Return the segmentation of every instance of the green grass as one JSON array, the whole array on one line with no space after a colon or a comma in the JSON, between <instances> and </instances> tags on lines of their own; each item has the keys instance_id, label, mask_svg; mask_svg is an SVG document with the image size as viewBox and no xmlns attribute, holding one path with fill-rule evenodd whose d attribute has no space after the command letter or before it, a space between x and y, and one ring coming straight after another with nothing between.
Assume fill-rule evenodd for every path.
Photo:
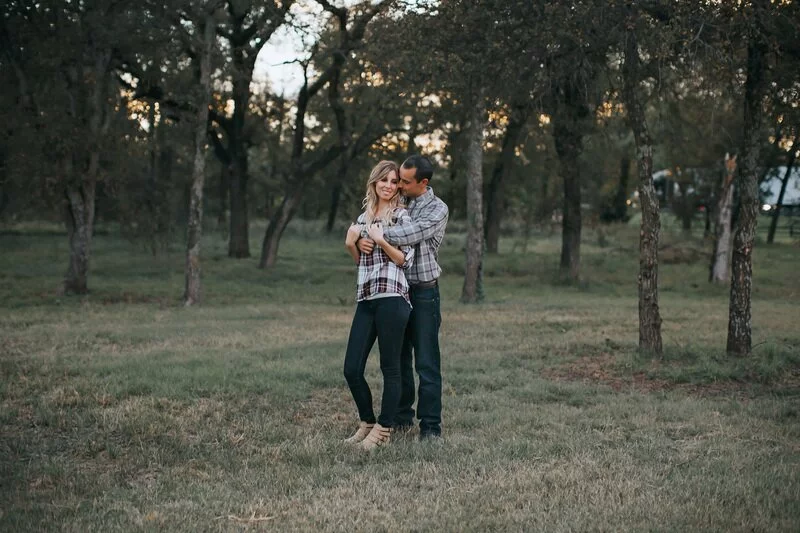
<instances>
[{"instance_id":1,"label":"green grass","mask_svg":"<svg viewBox=\"0 0 800 533\"><path fill-rule=\"evenodd\" d=\"M559 235L534 235L524 254L513 237L501 241L501 255L485 259L485 302L477 306L460 305L463 235L449 234L442 252L444 412L445 440L434 444L401 437L388 448L366 456L340 443L356 426L355 410L340 370L353 307L354 275L339 238L319 235L319 223L295 223L282 244L277 267L267 272L256 269L256 260L228 260L221 239L207 235L203 250L205 301L200 308L182 309L183 259L179 243L157 258L106 230L95 237L89 296L59 297L57 289L66 264L67 241L58 228L26 227L0 233L0 508L0 531L235 531L246 530L497 531L797 531L800 526L800 289L797 276L800 251L795 241L755 247L753 307L754 354L749 359L731 359L724 354L728 289L707 284L706 243L667 227L663 245L693 251L675 255L689 262L663 264L660 270L665 358L655 362L637 353L636 227L606 228L602 239L586 228L582 250L583 281L574 287L558 283ZM381 376L373 356L367 371L377 399ZM252 252L263 229L255 228Z\"/></svg>"}]
</instances>

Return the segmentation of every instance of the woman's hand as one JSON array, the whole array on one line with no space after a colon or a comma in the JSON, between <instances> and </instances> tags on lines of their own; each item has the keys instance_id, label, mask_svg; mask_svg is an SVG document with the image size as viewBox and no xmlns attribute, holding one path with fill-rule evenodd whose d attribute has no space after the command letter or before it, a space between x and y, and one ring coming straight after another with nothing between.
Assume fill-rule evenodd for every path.
<instances>
[{"instance_id":1,"label":"woman's hand","mask_svg":"<svg viewBox=\"0 0 800 533\"><path fill-rule=\"evenodd\" d=\"M369 237L379 245L383 242L384 233L382 225L379 223L374 223L369 226L368 231Z\"/></svg>"}]
</instances>

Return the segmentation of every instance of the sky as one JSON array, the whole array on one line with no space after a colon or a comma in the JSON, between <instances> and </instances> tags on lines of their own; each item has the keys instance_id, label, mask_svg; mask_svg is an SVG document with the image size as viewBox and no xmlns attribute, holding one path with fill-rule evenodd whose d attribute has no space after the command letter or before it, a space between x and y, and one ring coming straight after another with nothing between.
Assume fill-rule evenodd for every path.
<instances>
[{"instance_id":1,"label":"sky","mask_svg":"<svg viewBox=\"0 0 800 533\"><path fill-rule=\"evenodd\" d=\"M318 37L325 19L322 8L312 0L300 0L291 7L291 14L300 22L309 26L310 30L306 36L286 25L281 26L262 49L257 58L254 74L254 83L268 81L275 93L290 96L296 95L303 82L301 67L297 64L285 64L291 61L306 57L310 46ZM405 0L405 7L413 9L437 4L432 0ZM364 0L335 0L331 3L341 6L351 6Z\"/></svg>"},{"instance_id":2,"label":"sky","mask_svg":"<svg viewBox=\"0 0 800 533\"><path fill-rule=\"evenodd\" d=\"M302 69L298 64L285 64L307 56L309 47L317 38L322 27L323 11L319 5L310 0L301 0L292 6L291 11L294 18L300 22L309 26L309 32L304 36L297 30L286 25L281 26L272 36L269 41L261 50L257 58L254 73L254 83L268 81L275 93L287 96L293 96L297 94L303 82ZM333 2L337 5L351 5L357 2L353 0L347 0L343 2Z\"/></svg>"}]
</instances>

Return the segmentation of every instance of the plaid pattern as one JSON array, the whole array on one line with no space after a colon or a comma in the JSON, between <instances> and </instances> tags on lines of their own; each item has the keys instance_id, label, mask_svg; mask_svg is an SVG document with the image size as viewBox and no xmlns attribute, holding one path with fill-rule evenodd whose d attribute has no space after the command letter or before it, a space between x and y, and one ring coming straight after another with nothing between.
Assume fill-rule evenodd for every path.
<instances>
[{"instance_id":1,"label":"plaid pattern","mask_svg":"<svg viewBox=\"0 0 800 533\"><path fill-rule=\"evenodd\" d=\"M409 286L404 271L412 266L414 262L415 250L412 246L401 246L397 247L405 253L405 263L401 266L396 265L380 247L375 246L371 254L360 253L358 268L358 276L356 300L358 302L389 294L396 294L402 296L410 305L409 292ZM384 231L397 225L410 224L411 222L408 212L400 208L393 219L394 225L385 227ZM362 212L356 223L365 224L365 216ZM362 237L368 237L366 230L362 230Z\"/></svg>"},{"instance_id":2,"label":"plaid pattern","mask_svg":"<svg viewBox=\"0 0 800 533\"><path fill-rule=\"evenodd\" d=\"M413 246L416 252L414 263L406 272L406 277L411 284L432 281L438 279L441 273L441 268L438 263L438 250L443 240L449 213L447 205L439 198L435 196L432 188L428 187L427 191L419 197L411 201L408 207L411 222L384 228L384 236L387 241L397 246Z\"/></svg>"}]
</instances>

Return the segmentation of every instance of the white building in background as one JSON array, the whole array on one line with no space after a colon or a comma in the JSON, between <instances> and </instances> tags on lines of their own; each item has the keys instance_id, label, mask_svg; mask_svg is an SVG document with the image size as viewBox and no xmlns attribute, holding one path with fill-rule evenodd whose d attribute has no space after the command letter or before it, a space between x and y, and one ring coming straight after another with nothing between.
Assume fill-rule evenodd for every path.
<instances>
[{"instance_id":1,"label":"white building in background","mask_svg":"<svg viewBox=\"0 0 800 533\"><path fill-rule=\"evenodd\" d=\"M786 170L786 166L781 166L770 169L765 180L759 185L762 203L762 211L767 212L772 210L776 206ZM794 208L800 207L800 168L794 165L790 174L782 203L783 206L790 206Z\"/></svg>"}]
</instances>

